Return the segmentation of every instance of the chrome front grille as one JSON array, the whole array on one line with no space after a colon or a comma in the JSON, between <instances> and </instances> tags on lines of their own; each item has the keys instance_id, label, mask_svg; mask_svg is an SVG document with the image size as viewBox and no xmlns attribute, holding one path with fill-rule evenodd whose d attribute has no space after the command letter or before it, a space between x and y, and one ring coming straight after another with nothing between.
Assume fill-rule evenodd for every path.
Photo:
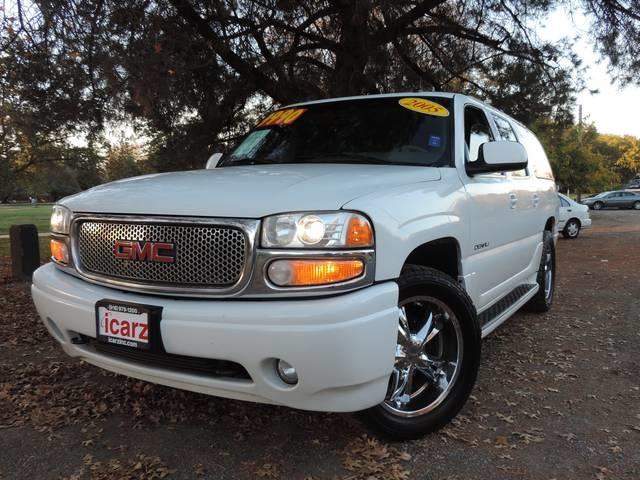
<instances>
[{"instance_id":1,"label":"chrome front grille","mask_svg":"<svg viewBox=\"0 0 640 480\"><path fill-rule=\"evenodd\" d=\"M81 273L95 280L104 280L110 283L121 284L129 282L139 285L169 286L173 289L189 288L228 289L239 283L243 275L249 255L250 240L240 225L230 225L200 222L188 222L180 223L149 221L120 221L116 219L92 219L78 219L74 228L76 266ZM139 242L160 242L175 244L175 261L171 263L117 258L115 254L115 244L116 240Z\"/></svg>"}]
</instances>

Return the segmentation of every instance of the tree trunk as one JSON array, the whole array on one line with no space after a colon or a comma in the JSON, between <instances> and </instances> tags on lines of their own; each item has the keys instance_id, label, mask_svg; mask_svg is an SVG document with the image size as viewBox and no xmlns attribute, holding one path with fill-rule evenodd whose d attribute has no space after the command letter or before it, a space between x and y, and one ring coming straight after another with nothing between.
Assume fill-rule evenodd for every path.
<instances>
[{"instance_id":1,"label":"tree trunk","mask_svg":"<svg viewBox=\"0 0 640 480\"><path fill-rule=\"evenodd\" d=\"M334 97L357 95L366 91L364 70L369 59L368 44L368 31L367 24L370 8L369 0L342 1L340 11L342 30L339 43L339 47L336 53L336 61L333 75L329 88L329 96Z\"/></svg>"}]
</instances>

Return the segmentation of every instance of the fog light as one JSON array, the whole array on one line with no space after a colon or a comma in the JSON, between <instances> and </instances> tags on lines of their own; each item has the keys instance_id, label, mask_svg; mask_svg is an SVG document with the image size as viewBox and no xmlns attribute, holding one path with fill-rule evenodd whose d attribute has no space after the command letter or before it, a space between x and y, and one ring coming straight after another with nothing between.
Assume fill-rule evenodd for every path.
<instances>
[{"instance_id":1,"label":"fog light","mask_svg":"<svg viewBox=\"0 0 640 480\"><path fill-rule=\"evenodd\" d=\"M325 285L347 281L360 277L364 272L364 262L360 259L345 259L327 260L323 259L313 260L283 260L273 261L268 268L268 274L269 280L279 287Z\"/></svg>"},{"instance_id":2,"label":"fog light","mask_svg":"<svg viewBox=\"0 0 640 480\"><path fill-rule=\"evenodd\" d=\"M294 385L298 383L298 375L296 370L291 364L281 359L277 361L277 372L280 378L287 384Z\"/></svg>"}]
</instances>

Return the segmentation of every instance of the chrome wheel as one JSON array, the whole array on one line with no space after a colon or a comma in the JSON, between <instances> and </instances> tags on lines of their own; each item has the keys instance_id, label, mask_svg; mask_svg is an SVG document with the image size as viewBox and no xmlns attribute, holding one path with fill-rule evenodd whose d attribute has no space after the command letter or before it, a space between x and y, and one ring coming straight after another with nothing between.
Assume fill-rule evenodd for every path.
<instances>
[{"instance_id":1,"label":"chrome wheel","mask_svg":"<svg viewBox=\"0 0 640 480\"><path fill-rule=\"evenodd\" d=\"M551 253L546 253L544 264L544 287L545 299L550 300L551 296L552 298L553 290L554 275L553 268L553 258Z\"/></svg>"},{"instance_id":2,"label":"chrome wheel","mask_svg":"<svg viewBox=\"0 0 640 480\"><path fill-rule=\"evenodd\" d=\"M593 209L595 210L599 210L603 208L603 204L601 202L597 202L593 204Z\"/></svg>"},{"instance_id":3,"label":"chrome wheel","mask_svg":"<svg viewBox=\"0 0 640 480\"><path fill-rule=\"evenodd\" d=\"M574 221L570 221L566 226L566 231L569 236L573 238L576 237L579 233L579 229L580 231L579 225Z\"/></svg>"},{"instance_id":4,"label":"chrome wheel","mask_svg":"<svg viewBox=\"0 0 640 480\"><path fill-rule=\"evenodd\" d=\"M462 363L463 347L463 339L460 324L454 312L445 304L436 298L426 296L410 297L399 304L399 321L395 363L386 398L382 405L384 409L403 417L414 417L430 412L443 402L452 389L458 377Z\"/></svg>"}]
</instances>

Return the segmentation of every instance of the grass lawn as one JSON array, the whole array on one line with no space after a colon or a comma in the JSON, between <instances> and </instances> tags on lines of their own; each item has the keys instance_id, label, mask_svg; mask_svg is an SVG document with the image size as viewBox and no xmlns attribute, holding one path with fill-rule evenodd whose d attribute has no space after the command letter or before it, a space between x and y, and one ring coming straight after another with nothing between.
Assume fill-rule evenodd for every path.
<instances>
[{"instance_id":1,"label":"grass lawn","mask_svg":"<svg viewBox=\"0 0 640 480\"><path fill-rule=\"evenodd\" d=\"M39 237L40 251L40 259L47 262L50 256L49 237ZM6 256L10 256L10 239L0 239L0 257Z\"/></svg>"},{"instance_id":2,"label":"grass lawn","mask_svg":"<svg viewBox=\"0 0 640 480\"><path fill-rule=\"evenodd\" d=\"M51 205L40 205L36 207L28 206L0 206L0 235L9 234L10 226L16 224L35 224L39 233L45 233L49 232L49 222L51 214Z\"/></svg>"}]
</instances>

